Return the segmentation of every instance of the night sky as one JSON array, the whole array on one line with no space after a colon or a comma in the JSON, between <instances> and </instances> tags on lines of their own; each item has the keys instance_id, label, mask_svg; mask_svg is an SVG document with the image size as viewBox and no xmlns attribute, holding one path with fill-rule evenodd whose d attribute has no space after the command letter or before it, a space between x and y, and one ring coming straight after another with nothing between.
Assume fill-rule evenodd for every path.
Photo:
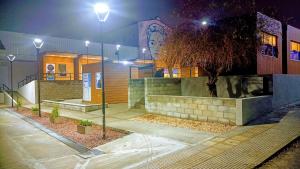
<instances>
[{"instance_id":1,"label":"night sky","mask_svg":"<svg viewBox=\"0 0 300 169\"><path fill-rule=\"evenodd\" d=\"M44 35L61 37L79 39L87 39L97 41L97 35L99 28L92 6L97 0L1 0L0 5L0 30L4 30L11 31ZM106 32L115 31L124 27L134 24L138 21L150 19L160 16L162 20L170 24L174 18L172 14L179 0L110 0L109 3L113 11L112 12L104 28ZM300 28L300 0L258 0L258 4L259 8L270 6L276 6L279 10L279 15L283 15L289 17L295 17L289 24Z\"/></svg>"}]
</instances>

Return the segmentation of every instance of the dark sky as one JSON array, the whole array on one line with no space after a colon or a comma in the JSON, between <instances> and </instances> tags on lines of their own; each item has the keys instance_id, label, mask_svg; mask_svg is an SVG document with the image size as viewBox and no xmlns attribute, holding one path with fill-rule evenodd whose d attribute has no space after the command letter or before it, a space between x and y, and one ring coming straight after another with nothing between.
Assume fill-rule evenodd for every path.
<instances>
[{"instance_id":1,"label":"dark sky","mask_svg":"<svg viewBox=\"0 0 300 169\"><path fill-rule=\"evenodd\" d=\"M84 39L97 40L96 36L99 29L95 14L94 14L92 6L97 0L0 0L0 30L4 30L45 35L79 39ZM172 18L172 12L180 0L109 0L109 4L113 10L105 26L105 31L122 29L122 27L136 23L137 21L150 19L160 15L163 21L169 22ZM279 15L290 16L294 16L294 20L290 24L300 28L300 0L258 0L258 7L276 6L279 10Z\"/></svg>"}]
</instances>

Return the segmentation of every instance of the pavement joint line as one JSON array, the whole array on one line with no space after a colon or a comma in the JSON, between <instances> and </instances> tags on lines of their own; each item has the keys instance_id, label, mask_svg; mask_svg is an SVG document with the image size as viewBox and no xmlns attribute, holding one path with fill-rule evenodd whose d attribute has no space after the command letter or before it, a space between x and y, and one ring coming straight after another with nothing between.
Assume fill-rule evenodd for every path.
<instances>
[{"instance_id":1,"label":"pavement joint line","mask_svg":"<svg viewBox=\"0 0 300 169\"><path fill-rule=\"evenodd\" d=\"M58 140L66 145L79 152L79 156L85 159L93 157L96 155L106 154L104 152L97 150L97 153L95 149L90 149L79 143L78 143L71 139L63 136L50 129L49 129L29 118L13 111L8 109L5 110L13 114L23 120L27 122L36 128L39 129L47 134L52 137Z\"/></svg>"}]
</instances>

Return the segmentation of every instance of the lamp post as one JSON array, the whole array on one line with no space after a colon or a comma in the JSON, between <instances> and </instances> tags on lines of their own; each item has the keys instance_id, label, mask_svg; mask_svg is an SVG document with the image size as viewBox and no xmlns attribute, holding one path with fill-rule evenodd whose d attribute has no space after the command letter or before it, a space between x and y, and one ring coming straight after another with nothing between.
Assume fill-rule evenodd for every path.
<instances>
[{"instance_id":1,"label":"lamp post","mask_svg":"<svg viewBox=\"0 0 300 169\"><path fill-rule=\"evenodd\" d=\"M116 50L115 55L117 55L117 60L119 64L120 59L119 54L120 54L119 50L120 50L121 45L117 44L116 46Z\"/></svg>"},{"instance_id":2,"label":"lamp post","mask_svg":"<svg viewBox=\"0 0 300 169\"><path fill-rule=\"evenodd\" d=\"M13 104L13 61L15 60L15 56L10 54L10 55L7 56L8 59L10 63L11 73L11 94L12 99L11 102L12 100L11 104L12 109L14 107Z\"/></svg>"},{"instance_id":3,"label":"lamp post","mask_svg":"<svg viewBox=\"0 0 300 169\"><path fill-rule=\"evenodd\" d=\"M142 51L144 62L145 65L145 52L148 50L146 48L142 48Z\"/></svg>"},{"instance_id":4,"label":"lamp post","mask_svg":"<svg viewBox=\"0 0 300 169\"><path fill-rule=\"evenodd\" d=\"M104 76L105 78L104 69L104 58L103 45L103 41L101 38L104 38L100 35L101 36L100 40L101 40L101 70L102 74L101 78L102 82L102 102L103 124L103 133L102 138L105 139L106 139L106 135L105 120L105 87ZM100 34L103 34L101 33L102 29L102 25L107 19L109 15L110 11L110 9L108 5L104 3L98 3L94 6L94 10L97 16L100 23Z\"/></svg>"},{"instance_id":5,"label":"lamp post","mask_svg":"<svg viewBox=\"0 0 300 169\"><path fill-rule=\"evenodd\" d=\"M86 53L87 56L86 57L87 65L88 63L88 55L89 53L88 48L90 43L91 42L87 40L86 42L85 40Z\"/></svg>"},{"instance_id":6,"label":"lamp post","mask_svg":"<svg viewBox=\"0 0 300 169\"><path fill-rule=\"evenodd\" d=\"M37 61L36 59L37 76L37 83L38 91L37 89L38 95L38 112L40 118L41 116L41 110L40 95L40 69L39 64L40 66L39 61L40 49L41 49L44 43L43 40L37 38L33 40L33 43L36 49L36 57Z\"/></svg>"}]
</instances>

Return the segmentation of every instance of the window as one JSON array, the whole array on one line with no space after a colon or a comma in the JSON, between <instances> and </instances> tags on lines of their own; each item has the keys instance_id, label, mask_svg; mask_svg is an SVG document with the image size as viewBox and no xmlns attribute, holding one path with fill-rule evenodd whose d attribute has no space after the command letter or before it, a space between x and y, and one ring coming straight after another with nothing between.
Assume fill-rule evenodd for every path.
<instances>
[{"instance_id":1,"label":"window","mask_svg":"<svg viewBox=\"0 0 300 169\"><path fill-rule=\"evenodd\" d=\"M261 53L264 55L272 56L274 57L278 57L278 49L277 36L264 32L261 32L261 38L262 42Z\"/></svg>"},{"instance_id":2,"label":"window","mask_svg":"<svg viewBox=\"0 0 300 169\"><path fill-rule=\"evenodd\" d=\"M290 58L291 60L295 60L300 61L300 44L299 42L295 42L291 41L290 50Z\"/></svg>"},{"instance_id":3,"label":"window","mask_svg":"<svg viewBox=\"0 0 300 169\"><path fill-rule=\"evenodd\" d=\"M173 78L178 78L179 77L179 73L178 69L174 68L173 69ZM166 78L170 78L170 75L168 69L164 69L164 77Z\"/></svg>"}]
</instances>

